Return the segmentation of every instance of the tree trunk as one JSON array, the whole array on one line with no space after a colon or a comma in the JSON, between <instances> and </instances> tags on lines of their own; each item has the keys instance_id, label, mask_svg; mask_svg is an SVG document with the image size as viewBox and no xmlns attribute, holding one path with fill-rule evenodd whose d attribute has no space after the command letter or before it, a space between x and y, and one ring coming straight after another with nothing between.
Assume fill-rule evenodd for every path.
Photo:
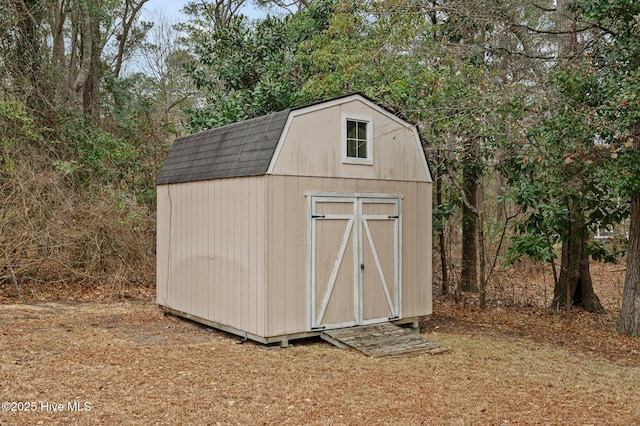
<instances>
[{"instance_id":1,"label":"tree trunk","mask_svg":"<svg viewBox=\"0 0 640 426\"><path fill-rule=\"evenodd\" d=\"M579 203L569 203L569 215L568 234L562 243L562 251L560 275L554 287L554 298L552 302L552 307L558 307L567 308L568 312L571 306L577 306L592 312L599 312L604 310L593 288L589 266L590 258L587 248L589 233L585 224L584 213L580 208ZM560 60L573 56L578 51L575 16L569 7L573 0L557 0L556 6L558 41L558 56ZM579 179L575 179L567 185L579 188L583 186Z\"/></svg>"},{"instance_id":2,"label":"tree trunk","mask_svg":"<svg viewBox=\"0 0 640 426\"><path fill-rule=\"evenodd\" d=\"M91 44L92 42L91 52L90 71L84 86L83 95L83 109L85 114L92 115L96 120L100 117L99 104L101 74L102 76L101 65L102 47L101 20L100 15L96 9L90 9L89 11L91 26Z\"/></svg>"},{"instance_id":3,"label":"tree trunk","mask_svg":"<svg viewBox=\"0 0 640 426\"><path fill-rule=\"evenodd\" d=\"M446 251L446 243L444 227L444 223L442 223L438 232L439 244L439 249L441 264L442 283L441 288L442 295L446 295L449 291L448 262ZM438 166L438 174L436 177L436 206L442 206L442 178L443 174L441 169L439 152L436 159Z\"/></svg>"},{"instance_id":4,"label":"tree trunk","mask_svg":"<svg viewBox=\"0 0 640 426\"><path fill-rule=\"evenodd\" d=\"M47 97L47 93L41 93L42 66L43 46L41 36L41 24L44 18L44 8L42 3L36 0L26 0L3 6L3 12L13 18L15 27L9 29L3 28L3 38L6 30L8 38L13 37L15 44L13 55L6 59L7 63L3 63L3 66L13 68L10 74L23 80L13 82L21 91L21 96L25 96L25 103L32 111L41 111L44 107L43 98Z\"/></svg>"},{"instance_id":5,"label":"tree trunk","mask_svg":"<svg viewBox=\"0 0 640 426\"><path fill-rule=\"evenodd\" d=\"M85 95L85 86L89 77L91 70L93 51L93 34L91 18L87 7L86 0L78 0L78 18L80 22L78 23L81 48L81 55L80 66L73 82L72 87L75 103L82 113L84 113Z\"/></svg>"},{"instance_id":6,"label":"tree trunk","mask_svg":"<svg viewBox=\"0 0 640 426\"><path fill-rule=\"evenodd\" d=\"M479 262L479 285L480 301L479 299L480 309L485 309L486 305L486 274L485 276L486 266L484 244L484 227L483 204L483 191L481 190L482 186L481 185L478 196L477 225L477 239Z\"/></svg>"},{"instance_id":7,"label":"tree trunk","mask_svg":"<svg viewBox=\"0 0 640 426\"><path fill-rule=\"evenodd\" d=\"M69 0L55 0L53 3L53 9L50 18L50 26L53 43L52 48L53 61L59 70L63 70L66 66L64 30L65 30L64 26L67 16L69 5Z\"/></svg>"},{"instance_id":8,"label":"tree trunk","mask_svg":"<svg viewBox=\"0 0 640 426\"><path fill-rule=\"evenodd\" d=\"M577 39L575 15L574 12L569 9L569 6L572 2L572 0L557 0L556 12L557 18L558 44L558 51L560 56L568 57L574 54L577 50Z\"/></svg>"},{"instance_id":9,"label":"tree trunk","mask_svg":"<svg viewBox=\"0 0 640 426\"><path fill-rule=\"evenodd\" d=\"M631 202L631 210L629 236L629 241L627 253L627 265L620 318L619 332L625 334L640 336L640 194L635 194ZM640 148L640 124L636 124L632 129L634 140L634 144L633 149L637 152Z\"/></svg>"},{"instance_id":10,"label":"tree trunk","mask_svg":"<svg viewBox=\"0 0 640 426\"><path fill-rule=\"evenodd\" d=\"M141 0L137 2L130 0L125 0L125 6L122 18L122 32L117 35L118 45L118 51L116 56L116 60L114 68L114 73L115 77L119 77L121 72L129 39L129 34L136 20L139 18L140 12L143 6L148 0Z\"/></svg>"},{"instance_id":11,"label":"tree trunk","mask_svg":"<svg viewBox=\"0 0 640 426\"><path fill-rule=\"evenodd\" d=\"M574 207L570 212L569 236L562 242L562 255L560 276L554 288L554 297L551 308L565 308L573 306L581 307L589 312L602 312L603 308L598 297L594 292L590 272L587 244L589 234L581 215Z\"/></svg>"},{"instance_id":12,"label":"tree trunk","mask_svg":"<svg viewBox=\"0 0 640 426\"><path fill-rule=\"evenodd\" d=\"M462 211L462 257L461 280L461 290L466 291L477 292L479 288L477 276L477 217L476 213L477 209L478 169L477 159L475 153L475 149L473 140L465 144L465 152L463 170L463 194L469 205L463 202Z\"/></svg>"},{"instance_id":13,"label":"tree trunk","mask_svg":"<svg viewBox=\"0 0 640 426\"><path fill-rule=\"evenodd\" d=\"M619 333L640 336L640 197L635 197L631 205L631 212L628 250L627 255L627 265L620 318L619 325Z\"/></svg>"}]
</instances>

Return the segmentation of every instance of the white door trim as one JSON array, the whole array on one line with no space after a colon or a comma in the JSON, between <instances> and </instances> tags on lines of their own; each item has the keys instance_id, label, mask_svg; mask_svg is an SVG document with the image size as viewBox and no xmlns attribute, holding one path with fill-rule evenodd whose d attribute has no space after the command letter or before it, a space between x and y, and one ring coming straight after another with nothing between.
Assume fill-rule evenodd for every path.
<instances>
[{"instance_id":1,"label":"white door trim","mask_svg":"<svg viewBox=\"0 0 640 426\"><path fill-rule=\"evenodd\" d=\"M320 193L306 193L308 210L307 218L308 228L307 250L308 256L307 272L308 276L308 330L345 327L360 324L368 324L387 321L391 319L400 319L402 315L401 251L402 239L401 217L402 213L402 196L387 194L355 193L336 193L318 192ZM317 306L316 295L315 269L316 249L316 220L333 220L348 220L340 247L323 296L317 318L315 314ZM350 238L355 238L354 243L354 320L335 324L323 324L324 317ZM381 281L390 315L386 318L363 319L363 275L360 270L362 260L363 246L365 238L374 259L377 273ZM395 294L390 291L375 244L368 222L372 220L389 220L394 218L394 268ZM352 214L318 214L316 207L318 202L341 202L353 204L354 209ZM362 212L363 203L387 203L396 205L396 215L367 215ZM395 295L396 304L392 302Z\"/></svg>"}]
</instances>

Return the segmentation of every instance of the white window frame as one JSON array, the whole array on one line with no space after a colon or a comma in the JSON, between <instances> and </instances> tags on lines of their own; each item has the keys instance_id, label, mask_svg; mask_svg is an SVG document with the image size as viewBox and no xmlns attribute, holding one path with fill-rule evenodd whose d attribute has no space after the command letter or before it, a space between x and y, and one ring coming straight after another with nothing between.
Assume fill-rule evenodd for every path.
<instances>
[{"instance_id":1,"label":"white window frame","mask_svg":"<svg viewBox=\"0 0 640 426\"><path fill-rule=\"evenodd\" d=\"M342 162L348 164L373 165L373 120L371 116L351 114L349 113L342 113L342 135L341 139L342 149ZM365 122L367 125L366 144L367 158L349 157L347 154L347 120L354 121Z\"/></svg>"}]
</instances>

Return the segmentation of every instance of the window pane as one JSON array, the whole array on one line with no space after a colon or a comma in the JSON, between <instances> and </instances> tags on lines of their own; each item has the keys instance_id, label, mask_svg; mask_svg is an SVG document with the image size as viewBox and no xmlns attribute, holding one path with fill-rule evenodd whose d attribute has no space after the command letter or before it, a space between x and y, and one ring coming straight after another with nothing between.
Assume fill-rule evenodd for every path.
<instances>
[{"instance_id":1,"label":"window pane","mask_svg":"<svg viewBox=\"0 0 640 426\"><path fill-rule=\"evenodd\" d=\"M364 141L360 141L358 144L358 149L357 156L360 158L367 158L367 145L366 140Z\"/></svg>"},{"instance_id":2,"label":"window pane","mask_svg":"<svg viewBox=\"0 0 640 426\"><path fill-rule=\"evenodd\" d=\"M357 125L358 127L357 138L362 140L366 141L367 135L367 130L366 132L367 124L368 123L362 122L358 122Z\"/></svg>"},{"instance_id":3,"label":"window pane","mask_svg":"<svg viewBox=\"0 0 640 426\"><path fill-rule=\"evenodd\" d=\"M357 157L357 142L353 139L348 139L347 142L347 157Z\"/></svg>"},{"instance_id":4,"label":"window pane","mask_svg":"<svg viewBox=\"0 0 640 426\"><path fill-rule=\"evenodd\" d=\"M356 122L347 120L347 138L350 139L354 139L357 137L356 132Z\"/></svg>"}]
</instances>

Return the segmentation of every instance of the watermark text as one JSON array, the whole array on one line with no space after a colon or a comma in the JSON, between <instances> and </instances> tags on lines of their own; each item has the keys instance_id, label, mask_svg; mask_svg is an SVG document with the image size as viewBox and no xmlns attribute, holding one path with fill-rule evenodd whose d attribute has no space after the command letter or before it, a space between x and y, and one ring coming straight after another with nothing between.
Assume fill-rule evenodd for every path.
<instances>
[{"instance_id":1,"label":"watermark text","mask_svg":"<svg viewBox=\"0 0 640 426\"><path fill-rule=\"evenodd\" d=\"M48 401L5 401L1 404L3 412L45 412L49 413L62 412L87 412L92 410L92 403L87 401L68 401L64 402Z\"/></svg>"}]
</instances>

